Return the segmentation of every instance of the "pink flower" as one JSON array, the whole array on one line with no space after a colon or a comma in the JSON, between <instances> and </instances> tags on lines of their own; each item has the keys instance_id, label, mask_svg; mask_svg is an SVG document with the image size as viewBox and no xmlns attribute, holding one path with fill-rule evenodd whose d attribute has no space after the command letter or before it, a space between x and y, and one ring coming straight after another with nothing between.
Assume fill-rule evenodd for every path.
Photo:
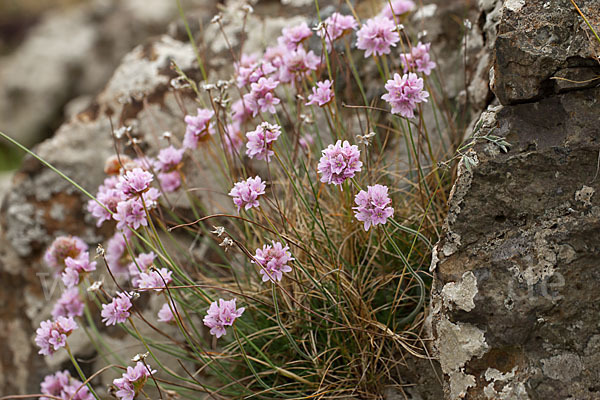
<instances>
[{"instance_id":1,"label":"pink flower","mask_svg":"<svg viewBox=\"0 0 600 400\"><path fill-rule=\"evenodd\" d=\"M114 274L119 274L127 272L127 264L130 259L126 249L127 249L126 243L122 232L117 232L108 240L105 255L106 261L110 270Z\"/></svg>"},{"instance_id":2,"label":"pink flower","mask_svg":"<svg viewBox=\"0 0 600 400\"><path fill-rule=\"evenodd\" d=\"M141 168L135 168L132 170L127 172L119 178L119 182L116 189L123 191L122 192L125 196L130 197L136 196L144 192L149 189L150 185L153 180L153 177L151 173L146 171Z\"/></svg>"},{"instance_id":3,"label":"pink flower","mask_svg":"<svg viewBox=\"0 0 600 400\"><path fill-rule=\"evenodd\" d=\"M112 216L117 222L117 228L121 230L128 226L136 231L141 226L148 226L148 224L143 204L138 198L132 198L128 200L120 202L117 207L117 213Z\"/></svg>"},{"instance_id":4,"label":"pink flower","mask_svg":"<svg viewBox=\"0 0 600 400\"><path fill-rule=\"evenodd\" d=\"M226 301L222 299L219 299L219 303L213 302L209 308L206 315L203 320L205 326L210 327L210 333L218 338L226 334L225 326L232 326L235 320L243 314L245 308L243 307L236 309L236 299Z\"/></svg>"},{"instance_id":5,"label":"pink flower","mask_svg":"<svg viewBox=\"0 0 600 400\"><path fill-rule=\"evenodd\" d=\"M232 120L239 125L243 124L251 119L252 119L252 114L253 112L243 100L240 99L233 103L231 108L233 113Z\"/></svg>"},{"instance_id":6,"label":"pink flower","mask_svg":"<svg viewBox=\"0 0 600 400\"><path fill-rule=\"evenodd\" d=\"M57 350L66 345L66 339L78 326L72 317L67 317L59 316L54 321L48 320L41 322L40 326L36 331L36 336L35 340L36 344L40 349L39 354L46 355L48 356L54 354Z\"/></svg>"},{"instance_id":7,"label":"pink flower","mask_svg":"<svg viewBox=\"0 0 600 400\"><path fill-rule=\"evenodd\" d=\"M139 277L142 272L147 272L153 266L156 255L152 252L148 253L141 253L135 258L135 262L131 262L128 266L129 273L132 278L132 283L133 287L139 287Z\"/></svg>"},{"instance_id":8,"label":"pink flower","mask_svg":"<svg viewBox=\"0 0 600 400\"><path fill-rule=\"evenodd\" d=\"M158 371L153 370L142 362L138 361L135 367L128 366L126 372L119 378L113 380L113 385L117 388L116 397L122 400L133 400L141 390L147 381L149 377L156 373Z\"/></svg>"},{"instance_id":9,"label":"pink flower","mask_svg":"<svg viewBox=\"0 0 600 400\"><path fill-rule=\"evenodd\" d=\"M211 110L198 108L197 111L197 116L186 115L184 119L185 123L187 124L183 142L183 147L189 149L196 149L199 142L208 139L208 137L214 133L213 125L210 121L214 115L214 111Z\"/></svg>"},{"instance_id":10,"label":"pink flower","mask_svg":"<svg viewBox=\"0 0 600 400\"><path fill-rule=\"evenodd\" d=\"M360 159L360 151L356 145L350 145L348 141L341 142L339 139L335 144L329 145L322 153L318 166L318 171L321 175L321 182L337 185L342 184L346 179L354 177L355 173L360 171L362 166Z\"/></svg>"},{"instance_id":11,"label":"pink flower","mask_svg":"<svg viewBox=\"0 0 600 400\"><path fill-rule=\"evenodd\" d=\"M238 213L243 208L247 210L253 207L259 207L258 196L265 194L266 185L259 176L253 178L249 178L245 181L241 181L236 183L229 193L229 196L233 197L233 202L238 208Z\"/></svg>"},{"instance_id":12,"label":"pink flower","mask_svg":"<svg viewBox=\"0 0 600 400\"><path fill-rule=\"evenodd\" d=\"M324 28L317 31L317 35L325 38L326 46L328 51L330 52L334 41L340 38L354 30L358 27L358 24L354 17L350 15L344 15L336 12L322 22Z\"/></svg>"},{"instance_id":13,"label":"pink flower","mask_svg":"<svg viewBox=\"0 0 600 400\"><path fill-rule=\"evenodd\" d=\"M282 281L283 273L292 271L292 269L287 263L293 260L288 246L283 247L281 243L279 242L272 241L272 245L264 245L262 249L258 248L254 257L257 263L262 267L259 272L262 276L263 282L272 281Z\"/></svg>"},{"instance_id":14,"label":"pink flower","mask_svg":"<svg viewBox=\"0 0 600 400\"><path fill-rule=\"evenodd\" d=\"M78 400L93 400L94 398L91 394L86 386L80 381L72 377L67 369L63 371L59 371L52 375L47 375L41 384L41 393L47 395L61 398L67 400L67 399ZM40 400L48 400L51 398L45 397L40 397Z\"/></svg>"},{"instance_id":15,"label":"pink flower","mask_svg":"<svg viewBox=\"0 0 600 400\"><path fill-rule=\"evenodd\" d=\"M111 212L116 213L117 204L125 199L125 197L121 190L118 190L114 188L104 188L99 190L96 196L97 201L92 199L88 201L87 209L97 221L96 225L99 227L106 221L111 220L112 216ZM102 205L98 204L99 201Z\"/></svg>"},{"instance_id":16,"label":"pink flower","mask_svg":"<svg viewBox=\"0 0 600 400\"><path fill-rule=\"evenodd\" d=\"M246 144L247 149L246 154L251 158L255 158L259 160L265 160L269 163L273 154L274 156L274 151L271 150L274 143L281 134L280 127L279 125L273 125L267 122L263 122L253 131L247 133L248 142Z\"/></svg>"},{"instance_id":17,"label":"pink flower","mask_svg":"<svg viewBox=\"0 0 600 400\"><path fill-rule=\"evenodd\" d=\"M179 165L182 161L185 149L176 149L173 145L168 147L160 150L155 164L157 169L161 172L165 173L170 172L176 170Z\"/></svg>"},{"instance_id":18,"label":"pink flower","mask_svg":"<svg viewBox=\"0 0 600 400\"><path fill-rule=\"evenodd\" d=\"M370 227L380 224L385 224L390 217L393 216L394 210L393 208L388 206L391 202L388 195L388 188L389 187L377 184L373 186L368 186L367 192L361 190L355 197L355 202L358 206L353 208L355 211L355 216L359 221L364 222L364 227L365 231L368 231Z\"/></svg>"},{"instance_id":19,"label":"pink flower","mask_svg":"<svg viewBox=\"0 0 600 400\"><path fill-rule=\"evenodd\" d=\"M239 150L243 143L243 135L240 129L239 123L235 123L229 124L225 127L224 131L223 142L225 151L231 154L236 154Z\"/></svg>"},{"instance_id":20,"label":"pink flower","mask_svg":"<svg viewBox=\"0 0 600 400\"><path fill-rule=\"evenodd\" d=\"M316 71L320 64L320 60L311 49L308 53L301 45L296 50L285 53L283 60L283 69L280 78L282 82L292 82L297 79L307 75L312 71Z\"/></svg>"},{"instance_id":21,"label":"pink flower","mask_svg":"<svg viewBox=\"0 0 600 400\"><path fill-rule=\"evenodd\" d=\"M234 63L235 74L238 87L241 88L249 84L257 82L261 77L265 77L273 72L277 69L268 62L259 63L256 56L252 55L243 54L239 63Z\"/></svg>"},{"instance_id":22,"label":"pink flower","mask_svg":"<svg viewBox=\"0 0 600 400\"><path fill-rule=\"evenodd\" d=\"M49 246L44 255L44 260L48 266L55 269L58 274L65 268L65 259L69 257L76 259L88 256L87 252L88 248L87 244L77 237L73 236L60 236L54 240L54 242Z\"/></svg>"},{"instance_id":23,"label":"pink flower","mask_svg":"<svg viewBox=\"0 0 600 400\"><path fill-rule=\"evenodd\" d=\"M154 291L161 292L166 286L164 285L172 282L172 271L165 268L159 268L161 269L144 272L140 272L137 283L139 289L153 289Z\"/></svg>"},{"instance_id":24,"label":"pink flower","mask_svg":"<svg viewBox=\"0 0 600 400\"><path fill-rule=\"evenodd\" d=\"M415 8L414 2L410 0L392 0L391 4L386 0L385 4L380 14L381 15L393 21L394 17L399 18L404 14L411 11Z\"/></svg>"},{"instance_id":25,"label":"pink flower","mask_svg":"<svg viewBox=\"0 0 600 400\"><path fill-rule=\"evenodd\" d=\"M365 50L365 58L366 58L374 54L379 56L390 53L390 49L393 45L395 47L400 38L395 26L394 22L387 18L380 16L376 16L365 23L357 33L358 40L356 45L358 49Z\"/></svg>"},{"instance_id":26,"label":"pink flower","mask_svg":"<svg viewBox=\"0 0 600 400\"><path fill-rule=\"evenodd\" d=\"M61 316L64 317L74 317L83 316L84 304L79 295L78 289L74 287L65 290L55 305L52 311L52 317L56 319Z\"/></svg>"},{"instance_id":27,"label":"pink flower","mask_svg":"<svg viewBox=\"0 0 600 400\"><path fill-rule=\"evenodd\" d=\"M424 44L420 42L416 46L412 47L410 53L400 54L400 59L403 65L403 69L405 73L411 69L414 71L420 72L426 75L430 74L432 69L436 67L436 63L430 60L429 49L430 51L430 43Z\"/></svg>"},{"instance_id":28,"label":"pink flower","mask_svg":"<svg viewBox=\"0 0 600 400\"><path fill-rule=\"evenodd\" d=\"M130 298L132 294L118 292L109 304L103 304L101 313L102 321L108 326L112 325L116 325L116 323L124 323L131 315L129 311L131 309L132 305Z\"/></svg>"},{"instance_id":29,"label":"pink flower","mask_svg":"<svg viewBox=\"0 0 600 400\"><path fill-rule=\"evenodd\" d=\"M292 27L287 28L283 28L282 33L282 44L286 46L287 49L291 51L296 50L301 43L306 39L312 36L312 32L305 22L304 22L299 25Z\"/></svg>"},{"instance_id":30,"label":"pink flower","mask_svg":"<svg viewBox=\"0 0 600 400\"><path fill-rule=\"evenodd\" d=\"M416 74L411 72L402 76L396 73L393 80L388 80L384 88L389 91L381 97L392 106L391 110L392 114L399 114L406 118L413 118L415 109L418 103L427 102L428 92L423 90L423 78L418 78Z\"/></svg>"},{"instance_id":31,"label":"pink flower","mask_svg":"<svg viewBox=\"0 0 600 400\"><path fill-rule=\"evenodd\" d=\"M172 172L162 173L162 172L158 174L158 178L160 183L161 188L166 192L169 193L176 191L180 187L182 182L180 173L177 171L170 171Z\"/></svg>"},{"instance_id":32,"label":"pink flower","mask_svg":"<svg viewBox=\"0 0 600 400\"><path fill-rule=\"evenodd\" d=\"M61 275L64 285L69 288L77 285L80 281L80 275L88 273L96 270L96 261L89 262L89 253L86 251L79 258L75 259L68 257L65 260L65 269Z\"/></svg>"},{"instance_id":33,"label":"pink flower","mask_svg":"<svg viewBox=\"0 0 600 400\"><path fill-rule=\"evenodd\" d=\"M246 94L242 97L245 104L252 112L252 116L255 117L260 112L268 112L272 114L276 113L275 106L280 103L280 99L274 96L273 90L278 86L279 82L270 77L268 78L261 77L257 82L251 84L251 93Z\"/></svg>"},{"instance_id":34,"label":"pink flower","mask_svg":"<svg viewBox=\"0 0 600 400\"><path fill-rule=\"evenodd\" d=\"M175 317L171 308L171 307L173 307L172 303L171 306L167 303L165 303L161 308L158 313L158 320L159 322L170 323L174 323L175 321Z\"/></svg>"},{"instance_id":35,"label":"pink flower","mask_svg":"<svg viewBox=\"0 0 600 400\"><path fill-rule=\"evenodd\" d=\"M333 100L334 96L334 91L332 90L332 86L333 82L328 80L324 80L326 81L316 83L316 87L311 88L313 93L308 96L309 101L305 104L308 106L314 104L322 107L329 103Z\"/></svg>"}]
</instances>

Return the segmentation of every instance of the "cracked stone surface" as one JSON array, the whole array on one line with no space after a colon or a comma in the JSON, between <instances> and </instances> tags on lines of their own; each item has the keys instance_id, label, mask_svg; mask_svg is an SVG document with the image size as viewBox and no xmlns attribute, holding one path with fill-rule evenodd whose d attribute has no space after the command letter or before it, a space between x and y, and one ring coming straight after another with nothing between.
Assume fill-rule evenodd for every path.
<instances>
[{"instance_id":1,"label":"cracked stone surface","mask_svg":"<svg viewBox=\"0 0 600 400\"><path fill-rule=\"evenodd\" d=\"M595 193L600 189L598 176L600 91L596 84L569 85L551 79L554 75L577 81L582 72L598 75L598 44L590 40L589 31L567 0L555 2L513 0L504 2L495 47L495 59L492 75L494 92L503 105L491 106L481 116L474 146L469 155L478 162L469 169L461 162L452 192L443 236L437 245L433 259L434 283L431 312L435 344L445 377L445 399L573 399L590 400L600 398L599 376L600 294L597 289L600 274L598 238L600 234L600 201ZM597 2L580 0L579 5L591 20L599 22ZM500 137L510 143L507 153L487 138L488 134ZM471 350L474 343L486 343L478 352ZM469 297L460 296L466 287ZM448 329L457 326L471 329Z\"/></svg>"}]
</instances>

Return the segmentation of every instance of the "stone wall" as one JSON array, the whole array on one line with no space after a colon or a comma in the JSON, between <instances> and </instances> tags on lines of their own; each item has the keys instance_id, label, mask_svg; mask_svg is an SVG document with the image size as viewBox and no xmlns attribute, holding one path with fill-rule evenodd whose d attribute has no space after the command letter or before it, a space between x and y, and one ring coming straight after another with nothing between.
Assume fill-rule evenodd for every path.
<instances>
[{"instance_id":1,"label":"stone wall","mask_svg":"<svg viewBox=\"0 0 600 400\"><path fill-rule=\"evenodd\" d=\"M435 275L432 310L433 331L436 338L435 346L445 378L445 399L566 399L591 400L600 398L600 265L598 261L600 254L600 134L599 43L568 0L550 1L511 0L504 2L494 50L494 65L491 71L492 87L501 104L487 109L475 127L476 144L467 156L473 161L469 169L463 161L453 190L443 238L436 247L431 268ZM600 8L598 2L579 0L578 4L596 29L600 29ZM511 145L505 149L494 142L495 135Z\"/></svg>"}]
</instances>

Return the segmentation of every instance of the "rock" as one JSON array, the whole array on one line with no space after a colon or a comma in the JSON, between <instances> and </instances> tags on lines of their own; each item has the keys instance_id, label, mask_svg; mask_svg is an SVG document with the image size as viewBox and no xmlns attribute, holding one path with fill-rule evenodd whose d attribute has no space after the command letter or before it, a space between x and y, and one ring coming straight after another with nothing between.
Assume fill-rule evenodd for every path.
<instances>
[{"instance_id":1,"label":"rock","mask_svg":"<svg viewBox=\"0 0 600 400\"><path fill-rule=\"evenodd\" d=\"M502 10L502 19L495 44L494 76L493 89L501 104L512 104L539 99L565 89L565 81L553 79L568 76L568 79L578 81L590 76L597 76L600 72L597 58L600 53L600 45L569 0L547 1L535 1L511 0L504 3ZM596 22L596 31L599 27L597 23L600 19L600 9L596 0L581 0L576 3L589 21Z\"/></svg>"},{"instance_id":2,"label":"rock","mask_svg":"<svg viewBox=\"0 0 600 400\"><path fill-rule=\"evenodd\" d=\"M597 261L600 251L596 239L600 231L600 200L593 194L600 189L600 182L596 177L600 146L597 142L600 87L554 95L535 102L493 108L484 115L474 151L479 163L468 170L462 163L452 194L444 237L438 244L432 311L436 345L446 378L446 399L461 398L463 391L468 399L512 399L557 398L597 399L599 395L597 381L600 371L596 351L586 353L586 343L598 336L600 323L600 296L596 288L600 273ZM511 144L506 154L487 139L485 135L497 135ZM461 339L463 327L469 327L469 339ZM442 252L450 243L454 251ZM455 296L466 291L470 296ZM454 389L460 381L460 392Z\"/></svg>"},{"instance_id":3,"label":"rock","mask_svg":"<svg viewBox=\"0 0 600 400\"><path fill-rule=\"evenodd\" d=\"M0 118L3 130L29 146L51 135L63 119L63 106L71 99L80 95L95 95L106 82L124 54L149 35L161 33L169 22L178 15L175 2L158 0L140 1L95 0L47 14L41 22L30 30L27 39L13 52L0 59L0 81L4 83L0 88ZM194 6L206 5L205 0L195 0Z\"/></svg>"}]
</instances>

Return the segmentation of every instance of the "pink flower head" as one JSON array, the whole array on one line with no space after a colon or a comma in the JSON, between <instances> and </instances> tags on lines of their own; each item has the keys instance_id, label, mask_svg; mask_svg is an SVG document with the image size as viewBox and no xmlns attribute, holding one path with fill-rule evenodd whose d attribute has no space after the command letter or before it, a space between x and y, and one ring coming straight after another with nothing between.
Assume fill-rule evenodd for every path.
<instances>
[{"instance_id":1,"label":"pink flower head","mask_svg":"<svg viewBox=\"0 0 600 400\"><path fill-rule=\"evenodd\" d=\"M211 120L214 115L214 111L211 110L198 108L196 116L187 115L184 119L185 123L187 124L183 142L183 147L189 149L196 149L200 141L206 140L215 132Z\"/></svg>"},{"instance_id":2,"label":"pink flower head","mask_svg":"<svg viewBox=\"0 0 600 400\"><path fill-rule=\"evenodd\" d=\"M259 272L262 276L263 282L272 281L282 281L283 273L292 271L292 268L287 264L294 259L289 251L289 246L283 247L281 243L279 242L272 241L272 245L264 245L262 249L258 248L254 257L257 263L262 267Z\"/></svg>"},{"instance_id":3,"label":"pink flower head","mask_svg":"<svg viewBox=\"0 0 600 400\"><path fill-rule=\"evenodd\" d=\"M164 290L165 286L172 282L172 272L166 268L161 268L159 269L140 273L138 278L137 283L139 289L152 289L155 291L160 292Z\"/></svg>"},{"instance_id":4,"label":"pink flower head","mask_svg":"<svg viewBox=\"0 0 600 400\"><path fill-rule=\"evenodd\" d=\"M269 78L261 77L257 82L251 84L251 93L246 94L242 97L245 104L252 112L252 116L255 117L260 112L268 112L272 114L276 113L275 106L280 103L280 99L275 96L273 91L280 83L270 77Z\"/></svg>"},{"instance_id":5,"label":"pink flower head","mask_svg":"<svg viewBox=\"0 0 600 400\"><path fill-rule=\"evenodd\" d=\"M108 240L105 255L107 264L113 274L121 274L126 272L128 263L130 260L125 240L122 232L117 232Z\"/></svg>"},{"instance_id":6,"label":"pink flower head","mask_svg":"<svg viewBox=\"0 0 600 400\"><path fill-rule=\"evenodd\" d=\"M117 212L112 216L117 222L117 228L121 230L128 226L136 231L141 226L148 226L146 215L143 204L139 198L132 198L128 200L120 202L117 207Z\"/></svg>"},{"instance_id":7,"label":"pink flower head","mask_svg":"<svg viewBox=\"0 0 600 400\"><path fill-rule=\"evenodd\" d=\"M253 131L247 133L248 142L246 144L247 149L246 154L251 158L255 158L259 160L265 160L269 163L274 152L272 149L273 144L281 134L280 125L273 125L267 122L263 122Z\"/></svg>"},{"instance_id":8,"label":"pink flower head","mask_svg":"<svg viewBox=\"0 0 600 400\"><path fill-rule=\"evenodd\" d=\"M333 100L334 96L334 92L332 88L333 81L326 80L321 82L317 82L315 87L311 88L313 93L308 96L308 101L305 105L310 105L314 104L322 107L329 103Z\"/></svg>"},{"instance_id":9,"label":"pink flower head","mask_svg":"<svg viewBox=\"0 0 600 400\"><path fill-rule=\"evenodd\" d=\"M326 46L328 51L331 51L332 47L334 41L353 31L358 27L358 24L354 17L350 15L344 15L336 12L323 21L323 28L317 31L317 35L325 38Z\"/></svg>"},{"instance_id":10,"label":"pink flower head","mask_svg":"<svg viewBox=\"0 0 600 400\"><path fill-rule=\"evenodd\" d=\"M41 393L47 395L58 397L63 399L82 400L93 400L94 398L91 394L86 386L80 381L71 376L68 370L63 370L46 376L41 384ZM40 397L40 400L49 400L49 397Z\"/></svg>"},{"instance_id":11,"label":"pink flower head","mask_svg":"<svg viewBox=\"0 0 600 400\"><path fill-rule=\"evenodd\" d=\"M413 118L415 109L418 103L427 102L428 92L423 90L423 79L418 77L416 74L411 72L402 76L398 74L394 74L394 79L386 81L385 89L389 91L381 97L392 106L391 110L392 114L399 114L406 118Z\"/></svg>"},{"instance_id":12,"label":"pink flower head","mask_svg":"<svg viewBox=\"0 0 600 400\"><path fill-rule=\"evenodd\" d=\"M46 355L48 356L54 354L57 350L66 345L66 339L78 326L72 317L68 317L58 316L54 321L48 320L41 322L40 326L36 331L36 336L35 340L36 344L40 349L39 354Z\"/></svg>"},{"instance_id":13,"label":"pink flower head","mask_svg":"<svg viewBox=\"0 0 600 400\"><path fill-rule=\"evenodd\" d=\"M124 175L120 176L118 186L117 184L117 189L121 190L124 195L128 197L133 197L138 195L148 190L153 180L153 177L151 173L140 168L134 168L133 170L127 171Z\"/></svg>"},{"instance_id":14,"label":"pink flower head","mask_svg":"<svg viewBox=\"0 0 600 400\"><path fill-rule=\"evenodd\" d=\"M174 323L175 321L175 317L172 310L173 304L169 305L168 303L165 303L161 308L158 313L158 320L159 322L170 323Z\"/></svg>"},{"instance_id":15,"label":"pink flower head","mask_svg":"<svg viewBox=\"0 0 600 400\"><path fill-rule=\"evenodd\" d=\"M83 315L84 304L79 295L78 289L74 287L65 290L55 305L52 311L52 317L56 319L60 316L65 317L77 317Z\"/></svg>"},{"instance_id":16,"label":"pink flower head","mask_svg":"<svg viewBox=\"0 0 600 400\"><path fill-rule=\"evenodd\" d=\"M157 372L156 370L151 370L151 368L139 360L134 367L128 366L126 372L119 378L113 380L113 384L117 389L116 395L118 399L125 400L133 400L141 390L147 381L149 377Z\"/></svg>"},{"instance_id":17,"label":"pink flower head","mask_svg":"<svg viewBox=\"0 0 600 400\"><path fill-rule=\"evenodd\" d=\"M65 263L66 267L61 275L63 282L68 288L75 286L80 282L80 275L89 273L96 270L96 261L90 261L88 252L86 250L80 257L75 259L68 257L65 259Z\"/></svg>"},{"instance_id":18,"label":"pink flower head","mask_svg":"<svg viewBox=\"0 0 600 400\"><path fill-rule=\"evenodd\" d=\"M373 186L368 186L367 192L361 190L355 197L355 202L357 206L352 208L355 210L355 216L359 221L364 222L364 227L365 231L368 231L370 227L380 224L385 224L388 218L392 217L394 212L393 208L388 206L391 202L391 201L388 195L388 188L389 187L377 184Z\"/></svg>"},{"instance_id":19,"label":"pink flower head","mask_svg":"<svg viewBox=\"0 0 600 400\"><path fill-rule=\"evenodd\" d=\"M411 69L414 71L420 72L426 75L430 74L432 69L436 67L436 63L430 60L429 49L430 51L430 43L424 44L418 42L417 46L412 47L410 53L401 54L400 57L403 67L405 73Z\"/></svg>"},{"instance_id":20,"label":"pink flower head","mask_svg":"<svg viewBox=\"0 0 600 400\"><path fill-rule=\"evenodd\" d=\"M252 55L243 54L239 63L235 63L234 66L237 86L241 88L249 84L257 82L261 77L265 77L275 71L276 69L270 62L258 62L256 56Z\"/></svg>"},{"instance_id":21,"label":"pink flower head","mask_svg":"<svg viewBox=\"0 0 600 400\"><path fill-rule=\"evenodd\" d=\"M248 106L244 100L240 99L233 103L231 108L233 113L232 118L233 121L238 124L241 125L252 119L253 111Z\"/></svg>"},{"instance_id":22,"label":"pink flower head","mask_svg":"<svg viewBox=\"0 0 600 400\"><path fill-rule=\"evenodd\" d=\"M111 212L115 213L117 208L117 204L125 199L125 197L121 190L118 190L114 188L104 188L98 191L96 197L98 201L92 199L88 201L87 209L97 221L96 225L99 227L106 221L111 220L112 216Z\"/></svg>"},{"instance_id":23,"label":"pink flower head","mask_svg":"<svg viewBox=\"0 0 600 400\"><path fill-rule=\"evenodd\" d=\"M161 188L166 192L169 193L176 191L180 187L182 182L180 173L177 171L170 171L172 172L162 173L162 172L158 174L158 178L160 183Z\"/></svg>"},{"instance_id":24,"label":"pink flower head","mask_svg":"<svg viewBox=\"0 0 600 400\"><path fill-rule=\"evenodd\" d=\"M232 155L237 153L240 149L243 143L243 135L240 128L239 124L235 122L227 125L224 130L223 143L225 151Z\"/></svg>"},{"instance_id":25,"label":"pink flower head","mask_svg":"<svg viewBox=\"0 0 600 400\"><path fill-rule=\"evenodd\" d=\"M394 22L387 18L380 16L376 16L365 23L357 33L357 48L365 51L365 58L366 58L374 54L379 56L390 53L390 48L397 45L395 44L401 39L396 29Z\"/></svg>"},{"instance_id":26,"label":"pink flower head","mask_svg":"<svg viewBox=\"0 0 600 400\"><path fill-rule=\"evenodd\" d=\"M131 315L129 311L131 309L132 305L130 298L132 294L118 292L111 302L107 304L103 304L101 313L102 321L108 326L112 325L116 325L116 323L124 323Z\"/></svg>"},{"instance_id":27,"label":"pink flower head","mask_svg":"<svg viewBox=\"0 0 600 400\"><path fill-rule=\"evenodd\" d=\"M236 318L240 318L246 308L243 307L236 309L236 299L234 299L227 301L219 299L218 305L216 301L212 303L208 310L207 315L203 318L204 325L210 328L210 333L218 338L226 334L225 326L232 326Z\"/></svg>"},{"instance_id":28,"label":"pink flower head","mask_svg":"<svg viewBox=\"0 0 600 400\"><path fill-rule=\"evenodd\" d=\"M312 71L316 71L320 64L320 60L311 49L308 53L301 45L296 50L288 52L283 59L283 69L280 77L282 82L292 82L296 79L308 74Z\"/></svg>"},{"instance_id":29,"label":"pink flower head","mask_svg":"<svg viewBox=\"0 0 600 400\"><path fill-rule=\"evenodd\" d=\"M229 196L233 197L233 202L238 208L238 213L243 208L247 210L253 207L259 207L258 196L265 194L266 185L259 176L242 181L236 183L229 193Z\"/></svg>"},{"instance_id":30,"label":"pink flower head","mask_svg":"<svg viewBox=\"0 0 600 400\"><path fill-rule=\"evenodd\" d=\"M176 170L182 161L183 156L185 149L177 149L172 145L168 147L161 149L159 153L155 164L157 169L161 172L165 173L170 172Z\"/></svg>"},{"instance_id":31,"label":"pink flower head","mask_svg":"<svg viewBox=\"0 0 600 400\"><path fill-rule=\"evenodd\" d=\"M88 257L87 251L89 246L81 239L75 236L61 236L56 238L46 251L44 255L44 260L48 266L55 269L58 274L64 269L66 258L70 257L73 259Z\"/></svg>"},{"instance_id":32,"label":"pink flower head","mask_svg":"<svg viewBox=\"0 0 600 400\"><path fill-rule=\"evenodd\" d=\"M331 144L323 151L318 166L318 170L321 175L321 182L337 185L342 184L346 179L354 177L355 173L360 171L362 166L360 159L360 151L356 145L350 145L348 141L341 142L339 139L335 145Z\"/></svg>"},{"instance_id":33,"label":"pink flower head","mask_svg":"<svg viewBox=\"0 0 600 400\"><path fill-rule=\"evenodd\" d=\"M312 32L305 22L293 27L283 28L282 33L282 44L286 46L287 49L291 51L296 50L301 43L306 39L312 36Z\"/></svg>"},{"instance_id":34,"label":"pink flower head","mask_svg":"<svg viewBox=\"0 0 600 400\"><path fill-rule=\"evenodd\" d=\"M381 15L393 21L394 17L398 18L407 13L411 11L415 8L415 3L411 0L392 0L390 6L390 1L386 0L386 2L380 14Z\"/></svg>"},{"instance_id":35,"label":"pink flower head","mask_svg":"<svg viewBox=\"0 0 600 400\"><path fill-rule=\"evenodd\" d=\"M129 273L132 278L132 285L135 287L139 287L139 278L140 274L144 272L148 272L153 265L156 257L152 251L148 253L141 253L135 258L135 262L131 262L128 266Z\"/></svg>"}]
</instances>

